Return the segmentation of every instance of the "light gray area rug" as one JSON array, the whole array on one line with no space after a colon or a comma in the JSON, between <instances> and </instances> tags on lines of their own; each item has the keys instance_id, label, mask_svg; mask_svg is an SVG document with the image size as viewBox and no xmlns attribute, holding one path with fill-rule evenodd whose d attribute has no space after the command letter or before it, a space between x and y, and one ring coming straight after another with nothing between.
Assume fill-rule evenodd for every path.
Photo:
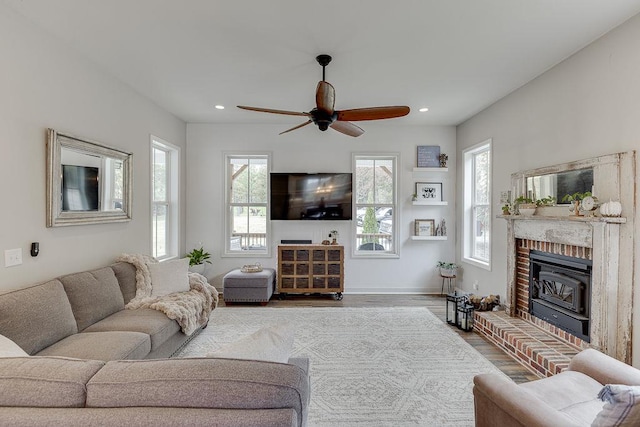
<instances>
[{"instance_id":1,"label":"light gray area rug","mask_svg":"<svg viewBox=\"0 0 640 427\"><path fill-rule=\"evenodd\" d=\"M476 374L489 372L505 375L500 371L425 307L388 308L306 308L220 307L212 312L210 325L180 353L179 357L198 357L256 331L264 326L288 322L296 328L293 356L302 355L310 357L312 387L308 426L474 426L472 379Z\"/></svg>"}]
</instances>

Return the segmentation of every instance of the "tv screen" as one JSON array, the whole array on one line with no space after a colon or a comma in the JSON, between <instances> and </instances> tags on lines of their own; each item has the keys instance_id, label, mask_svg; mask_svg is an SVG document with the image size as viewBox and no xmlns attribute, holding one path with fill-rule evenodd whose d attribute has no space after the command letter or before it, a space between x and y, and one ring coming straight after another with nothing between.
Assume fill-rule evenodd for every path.
<instances>
[{"instance_id":1,"label":"tv screen","mask_svg":"<svg viewBox=\"0 0 640 427\"><path fill-rule=\"evenodd\" d=\"M99 208L99 193L98 180L99 168L69 165L62 165L63 170L62 189L62 211L97 211Z\"/></svg>"},{"instance_id":2,"label":"tv screen","mask_svg":"<svg viewBox=\"0 0 640 427\"><path fill-rule=\"evenodd\" d=\"M297 173L271 173L270 193L271 197L271 220L350 220L352 216L352 173L317 173L313 174Z\"/></svg>"}]
</instances>

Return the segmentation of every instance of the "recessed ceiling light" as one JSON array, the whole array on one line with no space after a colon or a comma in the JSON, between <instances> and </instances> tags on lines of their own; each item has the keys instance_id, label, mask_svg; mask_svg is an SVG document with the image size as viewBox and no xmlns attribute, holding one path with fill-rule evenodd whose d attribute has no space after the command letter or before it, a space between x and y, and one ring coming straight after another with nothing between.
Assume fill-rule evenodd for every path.
<instances>
[{"instance_id":1,"label":"recessed ceiling light","mask_svg":"<svg viewBox=\"0 0 640 427\"><path fill-rule=\"evenodd\" d=\"M424 108L420 108L419 111L420 112L425 112L429 111L429 108L427 107L422 107Z\"/></svg>"},{"instance_id":2,"label":"recessed ceiling light","mask_svg":"<svg viewBox=\"0 0 640 427\"><path fill-rule=\"evenodd\" d=\"M222 110L226 108L222 105L215 105L215 108L221 110Z\"/></svg>"}]
</instances>

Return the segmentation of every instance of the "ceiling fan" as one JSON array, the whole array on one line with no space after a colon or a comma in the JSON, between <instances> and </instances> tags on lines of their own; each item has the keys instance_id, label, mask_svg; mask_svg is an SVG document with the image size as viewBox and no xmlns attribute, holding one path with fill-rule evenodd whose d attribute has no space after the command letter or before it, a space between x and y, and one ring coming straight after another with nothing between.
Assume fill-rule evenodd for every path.
<instances>
[{"instance_id":1,"label":"ceiling fan","mask_svg":"<svg viewBox=\"0 0 640 427\"><path fill-rule=\"evenodd\" d=\"M237 108L254 111L286 115L303 116L307 117L308 121L280 133L280 135L303 127L311 123L315 123L321 131L326 131L329 127L348 136L357 137L363 134L365 130L350 122L355 121L375 120L401 117L407 115L410 111L409 106L388 106L342 110L335 110L335 89L331 84L325 81L325 68L332 60L331 55L321 54L316 57L317 62L323 67L322 80L318 83L316 91L316 107L308 112L298 112L255 107L243 106Z\"/></svg>"}]
</instances>

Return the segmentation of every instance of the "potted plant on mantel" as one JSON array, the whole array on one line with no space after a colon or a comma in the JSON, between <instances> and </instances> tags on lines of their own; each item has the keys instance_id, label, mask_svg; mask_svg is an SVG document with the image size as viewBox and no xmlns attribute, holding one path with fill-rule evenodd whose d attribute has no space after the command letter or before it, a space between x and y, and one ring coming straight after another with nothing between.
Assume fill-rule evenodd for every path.
<instances>
[{"instance_id":1,"label":"potted plant on mantel","mask_svg":"<svg viewBox=\"0 0 640 427\"><path fill-rule=\"evenodd\" d=\"M209 261L211 254L205 251L201 245L200 249L194 249L190 252L186 254L186 258L189 258L189 263L190 271L201 274L205 272L206 264L211 264L211 261Z\"/></svg>"},{"instance_id":2,"label":"potted plant on mantel","mask_svg":"<svg viewBox=\"0 0 640 427\"><path fill-rule=\"evenodd\" d=\"M562 201L571 203L573 205L570 209L572 215L579 216L580 214L580 204L583 199L587 197L591 197L592 193L588 191L583 193L582 192L578 192L571 194L567 194L563 197Z\"/></svg>"},{"instance_id":3,"label":"potted plant on mantel","mask_svg":"<svg viewBox=\"0 0 640 427\"><path fill-rule=\"evenodd\" d=\"M458 268L457 264L450 262L448 262L438 261L437 266L439 269L440 275L443 277L456 277L457 273L457 268Z\"/></svg>"},{"instance_id":4,"label":"potted plant on mantel","mask_svg":"<svg viewBox=\"0 0 640 427\"><path fill-rule=\"evenodd\" d=\"M525 216L533 215L535 212L537 206L533 199L524 196L520 196L514 200L517 207L517 212Z\"/></svg>"}]
</instances>

